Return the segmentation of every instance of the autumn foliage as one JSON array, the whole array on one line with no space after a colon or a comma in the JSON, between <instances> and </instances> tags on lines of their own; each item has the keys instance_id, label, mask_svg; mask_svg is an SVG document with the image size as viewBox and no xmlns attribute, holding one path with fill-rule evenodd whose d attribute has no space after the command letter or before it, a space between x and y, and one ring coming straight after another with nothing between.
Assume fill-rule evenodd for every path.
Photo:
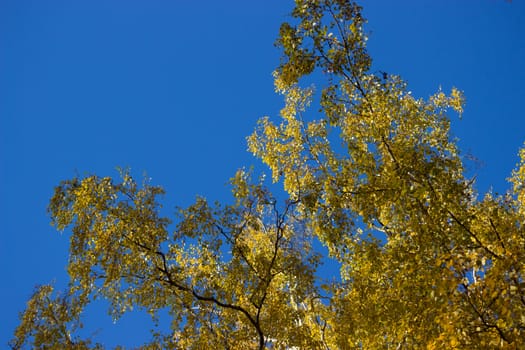
<instances>
[{"instance_id":1,"label":"autumn foliage","mask_svg":"<svg viewBox=\"0 0 525 350\"><path fill-rule=\"evenodd\" d=\"M449 94L439 91L426 100L413 97L401 77L371 70L360 6L344 0L296 0L292 23L282 24L278 41L284 57L274 73L276 89L286 100L279 119L262 118L248 141L249 150L270 168L272 181L282 183L288 199L279 201L252 173L240 169L231 180L233 197L231 204L213 205L201 198L172 221L160 216L158 196L164 191L147 183L139 184L124 171L120 180L95 176L65 181L57 187L48 209L58 230L71 230L68 272L71 279L67 292L55 293L52 286L40 287L29 302L10 346L16 349L26 346L41 348L95 348L103 346L75 336L84 307L95 298L107 298L115 319L131 308L141 308L156 318L161 310L169 310L170 332L158 332L142 347L176 349L267 349L457 349L525 348L525 152L510 179L511 189L503 196L476 194L473 180L466 177L462 157L449 133L451 114L462 113L463 95L454 88ZM321 276L319 268L328 257L341 267L338 276ZM329 257L320 254L319 245L327 248Z\"/></svg>"}]
</instances>

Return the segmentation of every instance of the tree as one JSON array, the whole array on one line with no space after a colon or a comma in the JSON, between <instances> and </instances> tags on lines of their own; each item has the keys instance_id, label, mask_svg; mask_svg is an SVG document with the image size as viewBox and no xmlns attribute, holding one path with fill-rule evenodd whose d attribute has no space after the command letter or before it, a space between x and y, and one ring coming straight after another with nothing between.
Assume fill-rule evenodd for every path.
<instances>
[{"instance_id":1,"label":"tree","mask_svg":"<svg viewBox=\"0 0 525 350\"><path fill-rule=\"evenodd\" d=\"M448 95L440 91L426 100L413 98L401 77L371 70L360 5L344 0L296 0L292 23L282 24L278 41L284 56L274 75L276 89L286 99L279 124L264 117L248 140L249 149L271 169L273 182L282 182L288 198L281 204L259 180L253 180L251 172L239 170L232 179L233 204L211 205L201 198L178 214L173 234L168 231L171 220L160 216L158 197L164 190L145 182L141 186L124 171L121 180L94 176L63 181L56 189L48 209L58 230L71 229L68 291L54 294L52 285L38 288L29 302L10 346L17 349L27 345L38 347L102 348L75 335L84 307L95 298L106 298L116 319L132 307L144 308L155 320L163 309L171 316L171 332L157 333L145 347L182 349L231 348L373 349L378 348L520 348L525 346L525 148L520 152L521 160L510 179L512 187L506 195L477 197L473 180L466 177L461 156L449 133L449 113L462 113L463 94L454 88ZM323 280L317 271L324 258L315 247L320 241L341 267L338 280ZM308 109L312 103L319 103L319 111ZM316 80L316 90L308 85L309 80Z\"/></svg>"}]
</instances>

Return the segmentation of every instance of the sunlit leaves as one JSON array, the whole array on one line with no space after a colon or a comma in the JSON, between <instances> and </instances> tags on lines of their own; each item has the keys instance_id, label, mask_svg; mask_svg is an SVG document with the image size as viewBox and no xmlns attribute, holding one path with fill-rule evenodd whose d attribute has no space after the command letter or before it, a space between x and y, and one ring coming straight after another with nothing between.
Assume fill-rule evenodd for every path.
<instances>
[{"instance_id":1,"label":"sunlit leaves","mask_svg":"<svg viewBox=\"0 0 525 350\"><path fill-rule=\"evenodd\" d=\"M312 237L305 231L303 222L294 216L296 202L290 201L280 205L261 184L252 182L250 174L240 170L232 180L235 205L210 206L203 197L187 208L180 210L173 235L168 233L169 220L160 216L158 197L163 189L144 183L141 187L125 172L120 182L95 176L63 182L57 189L50 205L53 222L61 229L72 228L70 257L68 269L71 278L70 287L65 295L79 301L72 304L47 299L47 288L40 291L29 305L18 331L15 343L37 345L43 342L65 342L70 315L62 316L60 309L75 306L72 317L77 320L86 304L99 297L110 300L110 314L116 319L131 308L141 308L157 319L161 310L167 310L172 317L171 336L158 336L157 342L163 342L163 347L201 348L206 344L227 348L244 343L246 347L263 347L272 339L283 339L286 332L302 335L299 343L311 341L309 327L296 327L308 316L296 303L307 303L317 295L314 276L320 258L311 250ZM59 317L55 323L39 327L34 315L45 311L49 313L39 317ZM41 334L37 329L45 327L53 327Z\"/></svg>"},{"instance_id":2,"label":"sunlit leaves","mask_svg":"<svg viewBox=\"0 0 525 350\"><path fill-rule=\"evenodd\" d=\"M44 349L52 348L53 349L63 348L76 349L102 349L101 344L93 344L89 339L85 340L79 339L74 336L74 332L82 326L79 320L79 315L82 309L81 303L75 297L54 292L53 287L49 285L44 285L37 288L27 304L27 309L21 316L21 321L15 333L15 338L8 344L14 349L19 349L25 344L30 343L33 348Z\"/></svg>"},{"instance_id":3,"label":"sunlit leaves","mask_svg":"<svg viewBox=\"0 0 525 350\"><path fill-rule=\"evenodd\" d=\"M463 113L464 95L455 88L448 94L440 90L426 100L414 98L400 78L389 74L369 72L370 60L366 53L363 23L359 7L349 2L329 1L297 1L296 24L284 24L279 43L283 48L284 59L276 74L276 85L287 101L297 100L297 94L310 101L318 97L298 87L320 72L327 77L316 82L315 90L320 91L321 114L302 108L284 108L278 124L266 117L249 140L250 150L271 168L274 180L283 178L284 188L293 198L297 198L312 231L341 263L344 283L332 292L339 297L331 300L345 306L335 307L331 329L346 335L347 341L335 340L338 347L362 346L366 348L401 347L468 347L515 346L525 330L522 319L524 303L522 257L523 253L522 164L513 175L514 194L499 198L489 196L477 201L470 179L464 178L462 161L454 140L449 136L450 112ZM305 64L298 57L307 56L321 72ZM357 231L359 222L377 240ZM343 329L341 323L355 325Z\"/></svg>"}]
</instances>

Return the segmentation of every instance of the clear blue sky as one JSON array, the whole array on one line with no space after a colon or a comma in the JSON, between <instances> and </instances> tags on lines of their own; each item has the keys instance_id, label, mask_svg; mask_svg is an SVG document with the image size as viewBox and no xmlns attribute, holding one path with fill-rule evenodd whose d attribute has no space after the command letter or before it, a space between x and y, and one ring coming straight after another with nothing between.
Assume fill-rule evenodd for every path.
<instances>
[{"instance_id":1,"label":"clear blue sky","mask_svg":"<svg viewBox=\"0 0 525 350\"><path fill-rule=\"evenodd\" d=\"M279 61L279 52L273 45L280 23L288 18L293 2L284 0L234 1L100 0L81 1L57 0L0 0L0 264L2 271L0 286L0 348L9 340L17 322L17 313L22 310L35 285L55 280L62 287L67 281L66 272L68 236L58 234L49 224L45 208L54 188L62 179L91 174L117 176L116 166L129 167L140 176L145 171L153 182L166 187L165 208L189 204L198 193L212 200L228 198L229 190L225 185L237 168L259 163L246 152L245 136L251 133L258 118L264 115L276 117L282 105L282 98L274 93L271 73ZM491 187L500 192L507 189L505 180L517 161L516 153L525 140L525 126L522 106L525 99L525 1L486 0L472 1L371 0L362 2L370 33L369 48L374 60L374 68L403 76L415 96L427 97L441 85L447 92L452 85L464 90L467 100L463 120L453 119L452 128L465 154L474 155L480 162L470 164L470 172L477 175L481 192ZM149 334L138 318L128 317L115 326L102 317L90 320L86 325L99 331L97 339L110 346L121 342L128 346L140 344Z\"/></svg>"}]
</instances>

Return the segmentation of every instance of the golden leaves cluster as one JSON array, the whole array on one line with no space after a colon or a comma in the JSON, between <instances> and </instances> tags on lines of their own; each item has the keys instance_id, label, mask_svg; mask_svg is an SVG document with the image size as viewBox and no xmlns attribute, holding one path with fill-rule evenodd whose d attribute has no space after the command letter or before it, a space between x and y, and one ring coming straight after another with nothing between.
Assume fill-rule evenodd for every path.
<instances>
[{"instance_id":1,"label":"golden leaves cluster","mask_svg":"<svg viewBox=\"0 0 525 350\"><path fill-rule=\"evenodd\" d=\"M312 231L341 265L342 283L332 287L331 305L335 311L326 317L327 329L325 336L332 338L336 348L518 348L524 345L525 319L523 197L523 163L515 171L511 180L514 187L506 196L477 198L472 180L465 177L462 158L450 133L450 112L463 113L464 95L455 88L447 95L441 90L426 100L414 98L401 78L384 73L369 73L370 60L365 48L361 17L358 5L334 1L298 1L296 12L298 24L286 26L287 35L295 40L280 40L285 56L275 74L277 90L284 95L286 101L302 101L281 111L281 121L275 124L268 118L263 119L249 139L249 149L271 168L274 181L282 178L286 191L300 202L300 209ZM301 87L319 72L326 76L314 87L321 92L314 96L312 86ZM304 109L315 100L320 100L320 113ZM304 66L303 62L314 62L315 68ZM306 72L291 76L288 72Z\"/></svg>"}]
</instances>

